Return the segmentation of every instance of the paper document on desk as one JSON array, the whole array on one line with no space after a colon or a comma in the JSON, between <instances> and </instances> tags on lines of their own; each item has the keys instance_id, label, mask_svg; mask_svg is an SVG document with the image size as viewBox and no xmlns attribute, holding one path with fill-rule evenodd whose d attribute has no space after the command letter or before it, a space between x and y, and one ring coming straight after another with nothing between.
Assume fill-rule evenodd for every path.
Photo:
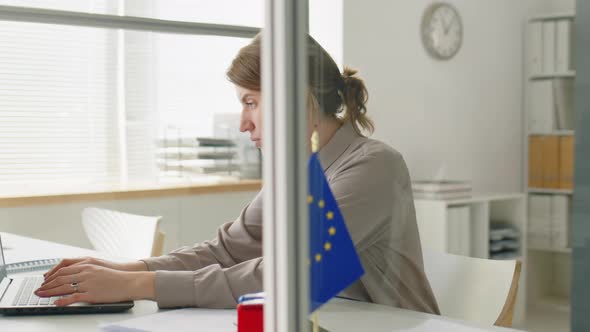
<instances>
[{"instance_id":1,"label":"paper document on desk","mask_svg":"<svg viewBox=\"0 0 590 332\"><path fill-rule=\"evenodd\" d=\"M490 329L484 329L476 327L471 326L467 324L463 324L459 321L454 321L442 319L428 319L415 326L401 327L392 331L399 332L429 332L433 331L440 332L485 332L494 331L496 330L495 326ZM497 328L498 331L502 331L505 329ZM505 330L508 331L516 331L514 330Z\"/></svg>"},{"instance_id":2,"label":"paper document on desk","mask_svg":"<svg viewBox=\"0 0 590 332\"><path fill-rule=\"evenodd\" d=\"M406 318L398 312L390 316L384 316L384 311L376 311L372 312L366 311L349 312L348 314L342 311L337 313L331 312L328 314L324 314L320 311L319 316L320 322L328 331L347 332L369 331L374 332L477 332L488 332L501 331L508 332L517 330L491 326L483 328L475 326L474 324L442 317L438 318L417 317L423 314L414 315L412 312Z\"/></svg>"},{"instance_id":3,"label":"paper document on desk","mask_svg":"<svg viewBox=\"0 0 590 332\"><path fill-rule=\"evenodd\" d=\"M144 316L114 323L105 324L100 327L102 332L157 332L161 331L164 332L173 331L177 332L188 331L195 332L199 331L222 332L237 332L237 319L235 310L199 309L201 308L188 308L186 309L172 310Z\"/></svg>"}]
</instances>

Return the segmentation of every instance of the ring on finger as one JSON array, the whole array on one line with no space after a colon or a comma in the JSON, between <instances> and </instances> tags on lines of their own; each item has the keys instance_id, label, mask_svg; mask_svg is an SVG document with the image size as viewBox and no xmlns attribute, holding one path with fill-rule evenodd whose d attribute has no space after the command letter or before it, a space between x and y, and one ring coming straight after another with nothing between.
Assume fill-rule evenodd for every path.
<instances>
[{"instance_id":1,"label":"ring on finger","mask_svg":"<svg viewBox=\"0 0 590 332\"><path fill-rule=\"evenodd\" d=\"M70 285L70 286L74 291L75 293L79 291L79 284L76 282L72 282Z\"/></svg>"}]
</instances>

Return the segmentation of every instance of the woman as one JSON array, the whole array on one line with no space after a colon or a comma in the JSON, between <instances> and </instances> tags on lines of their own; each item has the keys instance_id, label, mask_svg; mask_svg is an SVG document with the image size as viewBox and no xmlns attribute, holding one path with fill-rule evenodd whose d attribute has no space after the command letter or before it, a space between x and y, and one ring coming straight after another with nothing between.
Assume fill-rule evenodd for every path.
<instances>
[{"instance_id":1,"label":"woman","mask_svg":"<svg viewBox=\"0 0 590 332\"><path fill-rule=\"evenodd\" d=\"M383 143L363 137L363 131L372 132L373 124L366 114L367 91L362 80L355 76L356 71L346 68L342 75L333 60L315 40L308 38L309 77L309 128L318 130L320 145L319 156L327 178L341 210L365 271L364 276L341 294L351 298L431 313L440 313L423 269L422 257L408 170L401 155ZM237 298L242 294L260 291L262 287L262 195L260 192L235 221L221 225L215 239L189 247L181 248L164 256L123 264L91 258L66 259L46 274L46 281L36 293L44 297L62 294L72 294L55 302L58 306L80 301L91 302L110 302L134 299L154 299L161 308L191 306L217 308L235 307ZM248 45L241 49L229 68L227 75L230 81L235 84L238 97L243 107L241 116L240 131L247 132L259 148L265 143L262 133L261 86L260 67L261 39L259 35ZM78 283L76 293L71 283Z\"/></svg>"}]
</instances>

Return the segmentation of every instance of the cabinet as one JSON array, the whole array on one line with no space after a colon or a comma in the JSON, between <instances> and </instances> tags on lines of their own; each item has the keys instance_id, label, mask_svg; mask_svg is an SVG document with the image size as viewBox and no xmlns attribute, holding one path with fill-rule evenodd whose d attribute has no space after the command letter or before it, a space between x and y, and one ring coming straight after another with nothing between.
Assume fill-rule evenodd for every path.
<instances>
[{"instance_id":1,"label":"cabinet","mask_svg":"<svg viewBox=\"0 0 590 332\"><path fill-rule=\"evenodd\" d=\"M419 199L415 200L416 213L422 248L426 250L433 250L447 252L452 252L452 242L456 235L464 231L453 225L448 212L457 207L468 209L469 215L467 233L469 248L465 254L469 256L488 259L490 255L490 231L495 224L502 223L511 226L519 233L520 248L511 259L519 259L523 264L520 280L514 319L514 324L524 321L526 309L526 277L527 273L526 260L527 250L523 250L526 246L527 220L527 206L526 195L522 193L500 193L498 194L474 194L467 198L446 200L429 200Z\"/></svg>"},{"instance_id":2,"label":"cabinet","mask_svg":"<svg viewBox=\"0 0 590 332\"><path fill-rule=\"evenodd\" d=\"M527 194L529 242L527 257L528 278L527 282L528 310L532 319L562 321L560 328L567 330L569 323L569 306L571 270L571 249L568 244L571 210L571 201L573 194L573 171L575 131L575 121L573 109L573 89L575 77L573 34L574 13L559 13L529 18L525 26L525 58L524 143L525 149L524 190Z\"/></svg>"}]
</instances>

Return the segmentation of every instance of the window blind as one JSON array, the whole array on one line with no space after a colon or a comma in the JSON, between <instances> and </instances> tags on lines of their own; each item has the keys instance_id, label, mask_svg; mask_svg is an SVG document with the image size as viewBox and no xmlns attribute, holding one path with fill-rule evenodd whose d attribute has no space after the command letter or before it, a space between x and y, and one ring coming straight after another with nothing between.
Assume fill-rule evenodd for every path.
<instances>
[{"instance_id":1,"label":"window blind","mask_svg":"<svg viewBox=\"0 0 590 332\"><path fill-rule=\"evenodd\" d=\"M5 192L15 188L20 192L48 191L77 188L80 192L97 187L124 185L121 181L157 185L159 173L156 140L171 132L184 136L245 138L238 132L240 107L233 85L226 80L225 72L238 50L248 43L250 39L218 36L183 35L29 23L0 21L0 180L0 191ZM0 5L10 5L116 15L125 15L217 23L262 25L262 1L254 0L246 3L230 0L218 2L194 0L0 0ZM337 62L341 63L342 28L340 19L325 25L311 24L312 35L325 43ZM340 0L329 0L333 5L310 3L312 19L328 9L336 16L341 15ZM223 16L231 6L230 16Z\"/></svg>"},{"instance_id":2,"label":"window blind","mask_svg":"<svg viewBox=\"0 0 590 332\"><path fill-rule=\"evenodd\" d=\"M0 184L39 183L87 183L111 181L118 176L117 162L113 158L117 151L115 82L117 69L113 54L116 35L114 31L53 25L0 21L0 44L2 48L0 55Z\"/></svg>"}]
</instances>

